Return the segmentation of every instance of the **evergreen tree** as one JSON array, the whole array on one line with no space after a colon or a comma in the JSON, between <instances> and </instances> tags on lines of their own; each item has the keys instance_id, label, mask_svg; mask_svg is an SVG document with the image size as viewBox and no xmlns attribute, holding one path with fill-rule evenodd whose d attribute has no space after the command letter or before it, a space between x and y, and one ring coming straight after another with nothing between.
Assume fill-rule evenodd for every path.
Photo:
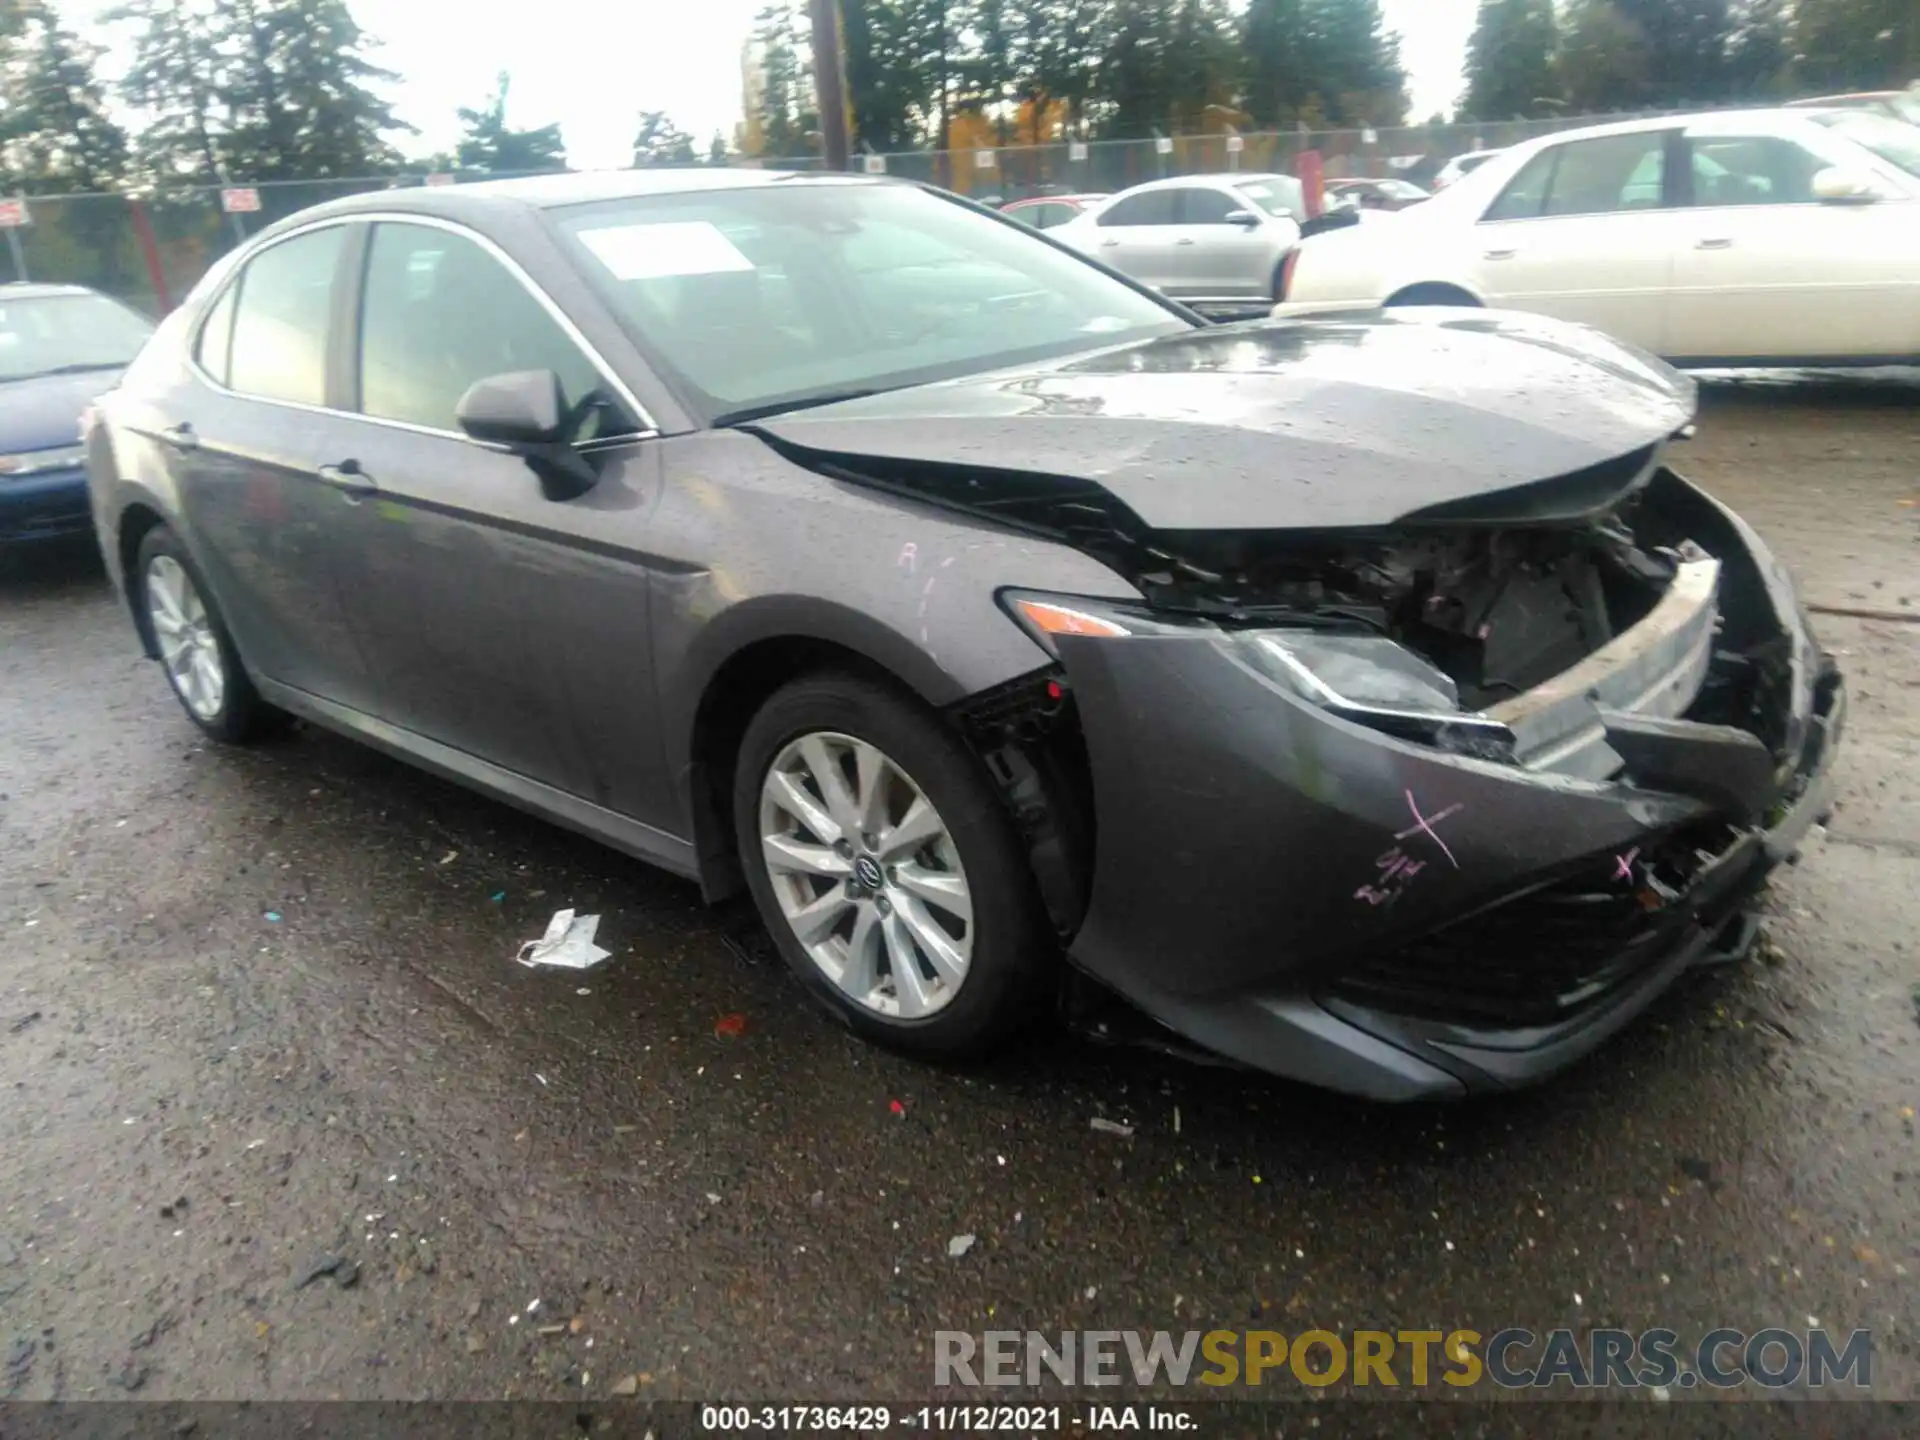
<instances>
[{"instance_id":1,"label":"evergreen tree","mask_svg":"<svg viewBox=\"0 0 1920 1440\"><path fill-rule=\"evenodd\" d=\"M189 176L214 184L227 158L223 148L226 129L220 98L228 64L219 49L219 35L208 8L191 0L131 0L101 17L108 23L139 25L133 41L130 67L119 85L122 98L147 116L147 123L135 142L141 166L158 178Z\"/></svg>"},{"instance_id":2,"label":"evergreen tree","mask_svg":"<svg viewBox=\"0 0 1920 1440\"><path fill-rule=\"evenodd\" d=\"M395 83L399 77L374 65L365 55L374 43L359 29L345 0L225 0L215 22L222 49L233 61L221 98L231 117L228 145L232 174L249 179L304 179L365 176L393 171L399 158L385 134L410 130L371 86Z\"/></svg>"},{"instance_id":3,"label":"evergreen tree","mask_svg":"<svg viewBox=\"0 0 1920 1440\"><path fill-rule=\"evenodd\" d=\"M1326 118L1334 124L1400 125L1406 113L1405 72L1399 60L1399 37L1387 30L1379 0L1308 0L1305 17L1315 65L1315 82Z\"/></svg>"},{"instance_id":4,"label":"evergreen tree","mask_svg":"<svg viewBox=\"0 0 1920 1440\"><path fill-rule=\"evenodd\" d=\"M460 108L456 113L464 128L455 157L459 168L493 174L510 174L565 170L567 163L562 134L558 123L517 131L506 124L506 108L510 87L510 73L499 73L495 90L484 109Z\"/></svg>"},{"instance_id":5,"label":"evergreen tree","mask_svg":"<svg viewBox=\"0 0 1920 1440\"><path fill-rule=\"evenodd\" d=\"M105 190L123 177L128 163L127 135L107 112L104 88L94 72L101 48L80 40L43 7L34 6L8 18L14 32L6 38L5 107L0 123L0 167L10 187L37 193Z\"/></svg>"},{"instance_id":6,"label":"evergreen tree","mask_svg":"<svg viewBox=\"0 0 1920 1440\"><path fill-rule=\"evenodd\" d=\"M1792 0L1737 0L1727 62L1730 93L1740 97L1763 97L1787 88L1791 51Z\"/></svg>"},{"instance_id":7,"label":"evergreen tree","mask_svg":"<svg viewBox=\"0 0 1920 1440\"><path fill-rule=\"evenodd\" d=\"M1572 112L1583 114L1623 109L1644 104L1650 88L1650 63L1644 31L1625 17L1612 0L1572 0L1568 6L1557 63L1560 93L1565 97Z\"/></svg>"},{"instance_id":8,"label":"evergreen tree","mask_svg":"<svg viewBox=\"0 0 1920 1440\"><path fill-rule=\"evenodd\" d=\"M1920 77L1920 8L1910 0L1797 0L1794 28L1795 69L1802 82L1823 91L1902 88Z\"/></svg>"},{"instance_id":9,"label":"evergreen tree","mask_svg":"<svg viewBox=\"0 0 1920 1440\"><path fill-rule=\"evenodd\" d=\"M632 163L634 167L689 165L697 162L692 137L675 125L664 111L648 111L641 114L637 133L633 143Z\"/></svg>"},{"instance_id":10,"label":"evergreen tree","mask_svg":"<svg viewBox=\"0 0 1920 1440\"><path fill-rule=\"evenodd\" d=\"M748 66L751 82L743 148L749 153L770 158L798 157L815 149L809 133L817 130L817 109L812 83L807 18L797 0L772 0L757 16L750 41Z\"/></svg>"},{"instance_id":11,"label":"evergreen tree","mask_svg":"<svg viewBox=\"0 0 1920 1440\"><path fill-rule=\"evenodd\" d=\"M1311 43L1305 26L1306 0L1249 0L1242 27L1246 66L1245 106L1257 126L1276 126L1299 121L1316 89Z\"/></svg>"},{"instance_id":12,"label":"evergreen tree","mask_svg":"<svg viewBox=\"0 0 1920 1440\"><path fill-rule=\"evenodd\" d=\"M1729 95L1728 60L1734 25L1732 0L1611 0L1621 17L1640 34L1645 62L1644 80L1639 94L1619 96L1620 104L1672 108L1719 103Z\"/></svg>"},{"instance_id":13,"label":"evergreen tree","mask_svg":"<svg viewBox=\"0 0 1920 1440\"><path fill-rule=\"evenodd\" d=\"M1558 30L1553 0L1482 0L1470 44L1466 70L1468 85L1462 108L1467 115L1487 121L1530 117L1537 113L1539 101L1553 96L1556 81L1553 66Z\"/></svg>"}]
</instances>

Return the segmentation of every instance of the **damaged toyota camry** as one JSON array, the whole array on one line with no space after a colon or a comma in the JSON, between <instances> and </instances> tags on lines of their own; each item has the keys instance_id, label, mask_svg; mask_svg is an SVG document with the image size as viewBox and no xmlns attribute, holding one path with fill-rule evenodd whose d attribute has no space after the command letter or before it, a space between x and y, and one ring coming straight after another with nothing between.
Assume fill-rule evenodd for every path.
<instances>
[{"instance_id":1,"label":"damaged toyota camry","mask_svg":"<svg viewBox=\"0 0 1920 1440\"><path fill-rule=\"evenodd\" d=\"M293 715L352 736L697 881L711 900L747 892L806 989L858 1034L924 1056L976 1054L1036 1017L1102 997L1161 1040L1311 1083L1383 1099L1454 1096L1536 1082L1594 1048L1690 968L1745 952L1762 883L1826 814L1845 693L1782 567L1748 525L1671 468L1696 406L1689 380L1589 330L1499 312L1434 310L1218 327L1027 229L934 190L868 177L674 170L387 192L328 203L265 231L206 278L94 412L86 435L97 532L142 643L203 731L242 742Z\"/></svg>"}]
</instances>

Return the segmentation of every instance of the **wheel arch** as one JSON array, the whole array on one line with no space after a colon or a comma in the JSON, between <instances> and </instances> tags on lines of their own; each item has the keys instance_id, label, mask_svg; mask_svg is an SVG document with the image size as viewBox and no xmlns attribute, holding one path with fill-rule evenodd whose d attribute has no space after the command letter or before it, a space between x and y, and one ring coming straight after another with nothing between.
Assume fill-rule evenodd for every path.
<instances>
[{"instance_id":1,"label":"wheel arch","mask_svg":"<svg viewBox=\"0 0 1920 1440\"><path fill-rule=\"evenodd\" d=\"M1452 281L1423 280L1400 285L1390 292L1383 304L1383 308L1391 308L1397 305L1437 304L1459 301L1470 307L1485 308L1486 299L1468 286ZM1428 298L1443 296L1449 299Z\"/></svg>"},{"instance_id":2,"label":"wheel arch","mask_svg":"<svg viewBox=\"0 0 1920 1440\"><path fill-rule=\"evenodd\" d=\"M714 630L672 690L692 697L668 738L692 835L703 893L713 902L745 890L734 843L731 790L741 742L750 719L776 690L802 675L837 669L877 681L920 701L936 714L962 697L963 689L923 648L873 618L830 603L789 599L752 602L734 607L712 624Z\"/></svg>"},{"instance_id":3,"label":"wheel arch","mask_svg":"<svg viewBox=\"0 0 1920 1440\"><path fill-rule=\"evenodd\" d=\"M148 534L169 522L156 505L144 499L136 499L125 505L119 514L114 542L114 553L122 581L123 600L128 607L143 651L149 659L159 659L159 652L145 609L140 600L140 583L137 572L139 551Z\"/></svg>"}]
</instances>

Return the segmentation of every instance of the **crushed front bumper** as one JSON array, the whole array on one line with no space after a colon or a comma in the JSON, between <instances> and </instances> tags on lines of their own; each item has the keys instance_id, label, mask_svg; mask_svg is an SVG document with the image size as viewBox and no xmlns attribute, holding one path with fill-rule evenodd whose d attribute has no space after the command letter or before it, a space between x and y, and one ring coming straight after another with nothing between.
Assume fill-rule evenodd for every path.
<instances>
[{"instance_id":1,"label":"crushed front bumper","mask_svg":"<svg viewBox=\"0 0 1920 1440\"><path fill-rule=\"evenodd\" d=\"M1791 714L1774 717L1787 744L1756 771L1754 736L1728 727L1596 708L1604 743L1627 767L1609 779L1451 755L1345 721L1305 702L1204 635L1061 640L1093 774L1096 843L1089 908L1069 951L1080 967L1187 1040L1252 1067L1382 1100L1445 1097L1531 1084L1564 1068L1629 1022L1691 965L1738 956L1753 939L1752 905L1767 876L1832 809L1832 764L1847 707L1840 675L1814 646L1789 581L1755 535L1711 500L1688 491L1716 532L1712 543L1750 612L1759 612L1794 658Z\"/></svg>"}]
</instances>

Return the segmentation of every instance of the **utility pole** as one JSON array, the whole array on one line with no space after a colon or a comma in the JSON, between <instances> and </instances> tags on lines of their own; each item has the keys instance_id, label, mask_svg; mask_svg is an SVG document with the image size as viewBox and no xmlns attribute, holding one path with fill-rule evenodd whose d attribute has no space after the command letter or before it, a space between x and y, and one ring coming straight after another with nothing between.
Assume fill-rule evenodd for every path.
<instances>
[{"instance_id":1,"label":"utility pole","mask_svg":"<svg viewBox=\"0 0 1920 1440\"><path fill-rule=\"evenodd\" d=\"M843 38L838 0L810 0L813 63L824 163L828 170L843 171L848 170L850 157L850 136L849 109L845 79Z\"/></svg>"}]
</instances>

